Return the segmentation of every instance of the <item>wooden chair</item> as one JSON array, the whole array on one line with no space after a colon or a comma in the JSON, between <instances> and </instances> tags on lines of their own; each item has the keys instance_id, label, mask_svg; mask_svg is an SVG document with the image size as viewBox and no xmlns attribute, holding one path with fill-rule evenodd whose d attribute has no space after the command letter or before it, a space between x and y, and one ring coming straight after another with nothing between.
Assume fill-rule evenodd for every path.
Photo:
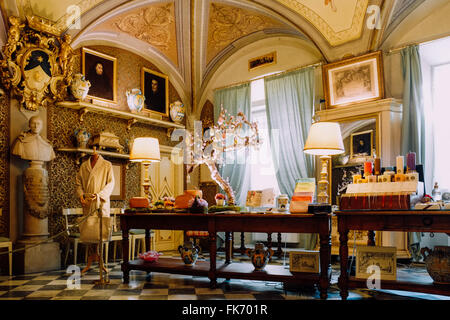
<instances>
[{"instance_id":1,"label":"wooden chair","mask_svg":"<svg viewBox=\"0 0 450 320\"><path fill-rule=\"evenodd\" d=\"M65 261L64 263L67 267L67 262L70 249L70 244L73 243L74 255L73 264L76 265L77 263L78 245L84 243L80 239L80 233L72 230L75 224L70 222L69 219L70 216L82 216L83 212L82 208L62 208L62 213L65 218L66 231L68 232L69 238L66 248ZM105 263L107 264L108 258L108 246L109 242L104 242ZM86 244L85 251L85 262L88 263L88 247Z\"/></svg>"},{"instance_id":2,"label":"wooden chair","mask_svg":"<svg viewBox=\"0 0 450 320\"><path fill-rule=\"evenodd\" d=\"M7 248L9 253L9 276L12 276L12 243L9 238L4 237L0 237L0 248Z\"/></svg>"},{"instance_id":3,"label":"wooden chair","mask_svg":"<svg viewBox=\"0 0 450 320\"><path fill-rule=\"evenodd\" d=\"M118 227L117 224L117 215L123 213L123 209L117 208L111 208L111 214L113 218L112 221L112 231L111 242L113 242L113 262L117 261L116 260L117 246L118 242L122 240L122 233Z\"/></svg>"}]
</instances>

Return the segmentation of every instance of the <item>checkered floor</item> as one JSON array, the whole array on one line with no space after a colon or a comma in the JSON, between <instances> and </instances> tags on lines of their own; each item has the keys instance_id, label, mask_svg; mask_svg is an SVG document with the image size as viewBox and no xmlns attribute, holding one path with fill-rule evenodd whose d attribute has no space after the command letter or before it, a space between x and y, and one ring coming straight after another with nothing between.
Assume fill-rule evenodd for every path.
<instances>
[{"instance_id":1,"label":"checkered floor","mask_svg":"<svg viewBox=\"0 0 450 320\"><path fill-rule=\"evenodd\" d=\"M89 272L82 276L79 289L70 289L67 285L69 274L64 270L15 276L0 276L0 300L162 300L293 300L297 299L306 300L314 300L319 299L319 292L313 287L306 287L293 291L285 290L282 283L233 279L229 281L218 279L218 285L216 289L209 289L209 279L205 277L188 276L154 272L148 280L145 272L131 271L129 284L123 284L120 263L109 263L109 284L96 286L95 281L99 279L99 271L96 264ZM350 291L349 299L356 300L415 300L419 299L436 300L449 300L450 297L398 291L380 291L360 289ZM332 283L328 293L328 299L335 300L340 300L339 291L337 284L339 273L339 264L333 264ZM411 274L415 277L428 276L423 267L399 266L397 271ZM288 260L274 259L271 263L281 265L285 264L288 269ZM248 258L244 256L236 255L233 261L237 263ZM175 253L171 254L164 253L160 258L177 256ZM217 259L225 258L220 252ZM207 260L207 254L199 258ZM81 269L85 265L80 265Z\"/></svg>"}]
</instances>

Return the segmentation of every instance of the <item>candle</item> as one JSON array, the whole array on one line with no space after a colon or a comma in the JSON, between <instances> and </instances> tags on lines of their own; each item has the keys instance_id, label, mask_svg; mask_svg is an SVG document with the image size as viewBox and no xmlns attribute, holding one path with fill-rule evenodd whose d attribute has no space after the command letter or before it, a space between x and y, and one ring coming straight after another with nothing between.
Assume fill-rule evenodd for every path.
<instances>
[{"instance_id":1,"label":"candle","mask_svg":"<svg viewBox=\"0 0 450 320\"><path fill-rule=\"evenodd\" d=\"M402 156L397 156L396 160L397 168L397 174L403 174L404 172L404 157Z\"/></svg>"},{"instance_id":2,"label":"candle","mask_svg":"<svg viewBox=\"0 0 450 320\"><path fill-rule=\"evenodd\" d=\"M381 159L379 158L375 158L374 169L374 174L376 175L380 175L381 173Z\"/></svg>"},{"instance_id":3,"label":"candle","mask_svg":"<svg viewBox=\"0 0 450 320\"><path fill-rule=\"evenodd\" d=\"M416 169L416 153L414 152L409 152L407 155L407 171L415 171Z\"/></svg>"},{"instance_id":4,"label":"candle","mask_svg":"<svg viewBox=\"0 0 450 320\"><path fill-rule=\"evenodd\" d=\"M372 175L372 162L366 161L364 164L364 176Z\"/></svg>"},{"instance_id":5,"label":"candle","mask_svg":"<svg viewBox=\"0 0 450 320\"><path fill-rule=\"evenodd\" d=\"M354 175L353 176L353 184L359 183L358 182L358 180L361 179L361 175L360 174L356 174Z\"/></svg>"}]
</instances>

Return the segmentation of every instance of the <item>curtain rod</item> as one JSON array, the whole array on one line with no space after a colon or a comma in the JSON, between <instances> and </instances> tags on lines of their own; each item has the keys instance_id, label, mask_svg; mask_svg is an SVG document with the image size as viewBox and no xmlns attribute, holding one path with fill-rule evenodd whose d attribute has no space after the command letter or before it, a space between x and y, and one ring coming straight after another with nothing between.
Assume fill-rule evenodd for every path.
<instances>
[{"instance_id":1,"label":"curtain rod","mask_svg":"<svg viewBox=\"0 0 450 320\"><path fill-rule=\"evenodd\" d=\"M321 61L316 63L293 68L283 71L268 75L255 78L251 80L244 81L232 84L214 89L213 91L224 89L252 82L253 81L264 79L272 77L291 72L299 70L310 67L316 67L320 66L325 62Z\"/></svg>"},{"instance_id":2,"label":"curtain rod","mask_svg":"<svg viewBox=\"0 0 450 320\"><path fill-rule=\"evenodd\" d=\"M396 53L408 47L418 45L422 45L435 41L443 39L450 37L450 35L449 35L442 37L442 36L431 38L433 39L426 40L421 42L417 42L411 43L395 48L390 49L387 53L388 55Z\"/></svg>"}]
</instances>

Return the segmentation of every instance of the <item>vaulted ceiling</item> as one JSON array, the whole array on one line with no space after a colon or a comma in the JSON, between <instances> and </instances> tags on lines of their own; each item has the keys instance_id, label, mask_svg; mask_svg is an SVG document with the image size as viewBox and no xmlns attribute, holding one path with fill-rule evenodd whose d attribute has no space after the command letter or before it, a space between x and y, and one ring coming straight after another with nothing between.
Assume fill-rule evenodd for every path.
<instances>
[{"instance_id":1,"label":"vaulted ceiling","mask_svg":"<svg viewBox=\"0 0 450 320\"><path fill-rule=\"evenodd\" d=\"M393 29L412 9L424 0L218 0L5 0L0 3L4 20L10 15L17 15L23 18L28 15L37 16L51 24L72 35L74 49L86 45L101 44L119 47L135 53L149 60L169 76L170 80L188 105L196 105L196 100L201 94L212 75L233 53L258 40L282 35L305 40L315 47L322 55L322 60L326 62L334 61L350 55L356 55L377 49L385 37L385 31ZM375 16L374 5L380 8L380 28L371 28L367 22Z\"/></svg>"}]
</instances>

